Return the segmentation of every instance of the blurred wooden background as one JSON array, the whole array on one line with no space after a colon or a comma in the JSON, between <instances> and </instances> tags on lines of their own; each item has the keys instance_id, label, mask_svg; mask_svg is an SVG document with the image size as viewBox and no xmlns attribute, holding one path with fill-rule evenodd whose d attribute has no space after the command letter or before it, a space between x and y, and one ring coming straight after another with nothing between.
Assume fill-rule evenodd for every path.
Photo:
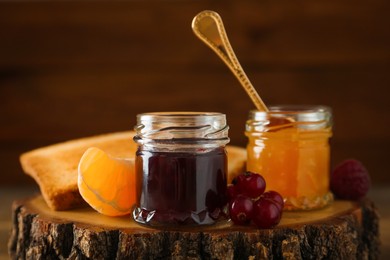
<instances>
[{"instance_id":1,"label":"blurred wooden background","mask_svg":"<svg viewBox=\"0 0 390 260\"><path fill-rule=\"evenodd\" d=\"M0 185L31 184L32 180L22 174L17 157L24 151L66 140L103 133L133 129L136 113L152 111L185 110L219 111L227 114L230 127L231 144L244 146L247 140L243 134L247 112L253 107L243 90L222 62L202 43L193 34L190 27L193 16L201 10L210 9L218 11L223 18L232 44L240 61L267 104L320 104L332 106L334 114L334 136L332 140L332 165L347 157L359 158L368 168L375 183L390 182L388 159L390 155L390 104L389 100L390 76L390 2L385 0L355 0L276 1L268 0L246 1L187 0L121 1L0 1L0 150L1 166Z\"/></svg>"}]
</instances>

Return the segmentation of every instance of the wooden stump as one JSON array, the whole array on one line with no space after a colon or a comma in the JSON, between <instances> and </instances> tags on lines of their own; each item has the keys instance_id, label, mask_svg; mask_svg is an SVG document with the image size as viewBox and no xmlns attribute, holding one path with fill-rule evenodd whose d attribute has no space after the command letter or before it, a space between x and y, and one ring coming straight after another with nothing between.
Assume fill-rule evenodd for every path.
<instances>
[{"instance_id":1,"label":"wooden stump","mask_svg":"<svg viewBox=\"0 0 390 260\"><path fill-rule=\"evenodd\" d=\"M259 230L249 227L237 227L228 222L219 224L217 226L187 229L167 230L151 229L134 223L130 216L115 218L103 216L88 208L69 211L56 212L49 209L40 195L23 201L13 202L13 228L9 243L9 254L14 259L162 259L166 258L173 259L319 259L323 258L334 259L375 259L379 257L379 218L376 208L370 200L366 199L359 202L337 201L325 209L307 212L284 212L282 222L275 229Z\"/></svg>"}]
</instances>

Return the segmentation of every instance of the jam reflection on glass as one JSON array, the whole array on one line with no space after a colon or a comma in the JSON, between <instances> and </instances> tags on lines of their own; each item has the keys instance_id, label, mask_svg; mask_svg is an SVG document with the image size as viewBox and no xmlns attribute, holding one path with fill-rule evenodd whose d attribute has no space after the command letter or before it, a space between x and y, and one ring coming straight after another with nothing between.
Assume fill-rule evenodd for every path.
<instances>
[{"instance_id":1,"label":"jam reflection on glass","mask_svg":"<svg viewBox=\"0 0 390 260\"><path fill-rule=\"evenodd\" d=\"M142 223L146 223L150 225L180 224L185 225L202 225L213 224L219 219L226 217L225 210L227 202L226 197L226 193L227 181L226 177L227 163L227 156L224 148L221 147L205 152L200 151L195 153L177 152L152 152L139 149L136 155L136 166L137 194L139 203L134 213L135 220Z\"/></svg>"}]
</instances>

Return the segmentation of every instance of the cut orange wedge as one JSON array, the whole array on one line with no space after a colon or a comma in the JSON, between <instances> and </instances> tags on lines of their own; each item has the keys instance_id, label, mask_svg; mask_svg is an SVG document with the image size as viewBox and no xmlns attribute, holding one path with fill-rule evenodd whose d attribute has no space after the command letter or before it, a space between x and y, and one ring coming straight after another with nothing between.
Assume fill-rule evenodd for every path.
<instances>
[{"instance_id":1,"label":"cut orange wedge","mask_svg":"<svg viewBox=\"0 0 390 260\"><path fill-rule=\"evenodd\" d=\"M81 195L90 206L100 213L109 216L120 216L129 214L135 202L136 195L135 190L136 185L135 180L134 158L126 159L113 158L100 149L92 147L87 150L83 155L78 166L78 187Z\"/></svg>"}]
</instances>

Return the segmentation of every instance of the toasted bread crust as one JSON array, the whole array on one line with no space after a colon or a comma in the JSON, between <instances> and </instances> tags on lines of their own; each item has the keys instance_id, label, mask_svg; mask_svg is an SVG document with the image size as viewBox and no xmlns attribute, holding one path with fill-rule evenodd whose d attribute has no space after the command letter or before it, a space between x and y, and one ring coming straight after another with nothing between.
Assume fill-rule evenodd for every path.
<instances>
[{"instance_id":1,"label":"toasted bread crust","mask_svg":"<svg viewBox=\"0 0 390 260\"><path fill-rule=\"evenodd\" d=\"M83 205L84 201L78 191L77 182L77 169L80 158L87 148L94 146L97 147L116 157L134 157L136 146L132 139L135 132L130 131L126 132L121 132L102 135L85 138L64 142L41 148L22 154L20 160L24 172L32 177L38 184L42 194L49 207L54 210L65 210L77 207Z\"/></svg>"},{"instance_id":2,"label":"toasted bread crust","mask_svg":"<svg viewBox=\"0 0 390 260\"><path fill-rule=\"evenodd\" d=\"M137 147L133 139L135 133L132 131L126 131L95 136L73 140L48 146L30 151L21 155L20 160L24 172L32 177L38 184L45 200L49 207L54 210L66 210L82 206L85 202L79 193L77 184L78 168L79 161L85 151L90 147L98 147L114 157L123 158L134 158ZM227 146L229 180L245 170L246 158L246 152L243 148L231 146Z\"/></svg>"}]
</instances>

